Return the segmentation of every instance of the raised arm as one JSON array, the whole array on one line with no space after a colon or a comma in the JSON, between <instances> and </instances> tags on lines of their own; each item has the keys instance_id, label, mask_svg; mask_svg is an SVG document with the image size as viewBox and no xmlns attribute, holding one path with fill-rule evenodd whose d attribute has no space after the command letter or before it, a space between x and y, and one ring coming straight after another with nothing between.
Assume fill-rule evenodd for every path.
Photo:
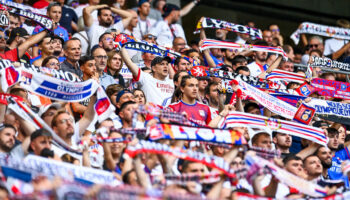
<instances>
[{"instance_id":1,"label":"raised arm","mask_svg":"<svg viewBox=\"0 0 350 200\"><path fill-rule=\"evenodd\" d=\"M97 96L93 95L90 97L90 101L85 112L84 112L83 116L79 121L79 135L82 136L82 135L87 128L93 120L95 115L94 105L96 101L96 97Z\"/></svg>"},{"instance_id":2,"label":"raised arm","mask_svg":"<svg viewBox=\"0 0 350 200\"><path fill-rule=\"evenodd\" d=\"M48 33L47 30L45 30L39 33L34 35L28 39L19 46L18 47L18 57L21 58L29 48L35 44L39 43L46 35Z\"/></svg>"},{"instance_id":3,"label":"raised arm","mask_svg":"<svg viewBox=\"0 0 350 200\"><path fill-rule=\"evenodd\" d=\"M347 49L350 48L350 42L349 42L342 47L342 48L337 51L333 53L331 57L332 57L332 60L335 60L342 56Z\"/></svg>"},{"instance_id":4,"label":"raised arm","mask_svg":"<svg viewBox=\"0 0 350 200\"><path fill-rule=\"evenodd\" d=\"M108 5L104 4L100 5L96 5L85 7L83 10L83 17L84 23L86 27L91 27L93 23L93 18L91 14L94 10L97 10L103 8L108 7Z\"/></svg>"},{"instance_id":5,"label":"raised arm","mask_svg":"<svg viewBox=\"0 0 350 200\"><path fill-rule=\"evenodd\" d=\"M123 60L133 75L134 78L137 78L139 75L139 67L135 64L134 64L130 58L129 54L128 53L124 47L121 50L121 55Z\"/></svg>"},{"instance_id":6,"label":"raised arm","mask_svg":"<svg viewBox=\"0 0 350 200\"><path fill-rule=\"evenodd\" d=\"M126 27L128 26L133 16L132 15L129 11L124 10L113 7L111 7L112 12L120 16L122 19L123 26Z\"/></svg>"},{"instance_id":7,"label":"raised arm","mask_svg":"<svg viewBox=\"0 0 350 200\"><path fill-rule=\"evenodd\" d=\"M199 2L201 1L199 0L193 0L193 1L184 6L180 11L180 17L182 17L188 14L198 3Z\"/></svg>"},{"instance_id":8,"label":"raised arm","mask_svg":"<svg viewBox=\"0 0 350 200\"><path fill-rule=\"evenodd\" d=\"M282 57L280 54L276 59L271 65L271 66L268 67L268 69L260 74L259 75L258 77L264 79L265 79L265 78L267 74L272 72L272 71L278 67L282 59Z\"/></svg>"}]
</instances>

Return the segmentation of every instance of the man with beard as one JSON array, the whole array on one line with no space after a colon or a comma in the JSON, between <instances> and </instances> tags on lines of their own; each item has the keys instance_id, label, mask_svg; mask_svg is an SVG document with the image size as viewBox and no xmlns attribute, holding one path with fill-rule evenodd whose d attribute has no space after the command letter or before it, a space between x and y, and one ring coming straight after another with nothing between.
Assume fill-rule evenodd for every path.
<instances>
[{"instance_id":1,"label":"man with beard","mask_svg":"<svg viewBox=\"0 0 350 200\"><path fill-rule=\"evenodd\" d=\"M330 149L322 146L318 148L315 154L321 161L321 163L323 167L323 171L322 173L323 179L329 179L328 172L329 169L332 165L332 153Z\"/></svg>"},{"instance_id":2,"label":"man with beard","mask_svg":"<svg viewBox=\"0 0 350 200\"><path fill-rule=\"evenodd\" d=\"M16 131L15 127L9 124L4 124L0 125L0 153L9 153L13 147L15 143L15 139Z\"/></svg>"},{"instance_id":3,"label":"man with beard","mask_svg":"<svg viewBox=\"0 0 350 200\"><path fill-rule=\"evenodd\" d=\"M223 56L224 64L229 65L232 69L233 65L233 60L236 54L236 51L232 49L225 49L223 52Z\"/></svg>"},{"instance_id":4,"label":"man with beard","mask_svg":"<svg viewBox=\"0 0 350 200\"><path fill-rule=\"evenodd\" d=\"M182 57L177 57L174 63L174 68L176 72L179 71L183 71L183 70L187 71L191 70L192 66L192 64L187 60Z\"/></svg>"},{"instance_id":5,"label":"man with beard","mask_svg":"<svg viewBox=\"0 0 350 200\"><path fill-rule=\"evenodd\" d=\"M123 32L126 26L127 27L128 26L133 16L132 15L129 11L124 10L113 7L109 7L108 5L104 4L102 5L92 5L87 7L83 9L83 14L84 22L86 29L88 37L90 40L90 47L94 47L94 45L98 44L99 37L109 29L115 29L121 32ZM113 20L112 12L116 14L121 16L123 18L119 22L113 25L112 26ZM94 10L98 10L98 24L93 23L93 18L91 14Z\"/></svg>"},{"instance_id":6,"label":"man with beard","mask_svg":"<svg viewBox=\"0 0 350 200\"><path fill-rule=\"evenodd\" d=\"M220 94L218 90L218 83L214 82L209 82L209 83L205 90L205 96L208 100L209 106L211 112L212 118L214 118L219 114L219 110L220 106L222 109L224 100L222 101L220 101Z\"/></svg>"},{"instance_id":7,"label":"man with beard","mask_svg":"<svg viewBox=\"0 0 350 200\"><path fill-rule=\"evenodd\" d=\"M256 77L265 71L266 71L268 67L267 67L266 63L267 59L267 52L261 51L254 51L255 61L247 65L250 71L250 75L254 77ZM268 46L266 42L264 41L258 41L254 44L257 45L264 46Z\"/></svg>"},{"instance_id":8,"label":"man with beard","mask_svg":"<svg viewBox=\"0 0 350 200\"><path fill-rule=\"evenodd\" d=\"M307 177L307 180L316 183L316 182L320 177L321 176L323 171L323 167L322 167L320 159L316 156L315 155L311 155L307 157L303 160L304 169L306 173Z\"/></svg>"},{"instance_id":9,"label":"man with beard","mask_svg":"<svg viewBox=\"0 0 350 200\"><path fill-rule=\"evenodd\" d=\"M177 6L173 4L166 4L163 8L164 13L163 16L164 20L156 22L158 23L153 26L153 27L149 33L157 37L157 42L160 46L171 47L172 47L173 41L176 37L180 37L184 39L186 42L186 38L184 32L184 31L181 25L176 23L179 19L180 15L180 8Z\"/></svg>"},{"instance_id":10,"label":"man with beard","mask_svg":"<svg viewBox=\"0 0 350 200\"><path fill-rule=\"evenodd\" d=\"M114 50L113 39L113 35L111 33L107 32L103 34L102 34L99 39L99 47L103 48L107 53L113 50Z\"/></svg>"},{"instance_id":11,"label":"man with beard","mask_svg":"<svg viewBox=\"0 0 350 200\"><path fill-rule=\"evenodd\" d=\"M280 150L282 155L280 156L283 158L290 154L289 148L291 147L292 141L292 137L290 135L283 133L275 132L274 130L273 135L273 143L275 144L275 148L278 150Z\"/></svg>"},{"instance_id":12,"label":"man with beard","mask_svg":"<svg viewBox=\"0 0 350 200\"><path fill-rule=\"evenodd\" d=\"M184 39L180 37L176 37L173 42L173 47L171 48L175 49L173 50L180 53L184 53L184 52L186 49L186 45L187 45L185 40Z\"/></svg>"}]
</instances>

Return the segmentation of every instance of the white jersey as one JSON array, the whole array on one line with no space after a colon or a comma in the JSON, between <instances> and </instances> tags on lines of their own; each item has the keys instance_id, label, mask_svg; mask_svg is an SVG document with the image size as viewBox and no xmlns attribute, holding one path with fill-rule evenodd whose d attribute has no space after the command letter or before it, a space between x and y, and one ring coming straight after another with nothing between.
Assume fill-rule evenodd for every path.
<instances>
[{"instance_id":1,"label":"white jersey","mask_svg":"<svg viewBox=\"0 0 350 200\"><path fill-rule=\"evenodd\" d=\"M259 64L254 61L254 62L251 63L246 66L249 68L250 72L250 76L256 77L262 73L263 71L264 73L263 68L263 67Z\"/></svg>"},{"instance_id":2,"label":"white jersey","mask_svg":"<svg viewBox=\"0 0 350 200\"><path fill-rule=\"evenodd\" d=\"M148 34L151 30L154 25L156 24L156 20L152 19L147 17L146 20L142 20L139 18L138 17L138 22L136 27L133 30L133 35L136 39L141 40L142 40L143 36Z\"/></svg>"},{"instance_id":3,"label":"white jersey","mask_svg":"<svg viewBox=\"0 0 350 200\"><path fill-rule=\"evenodd\" d=\"M141 84L141 88L144 92L147 100L147 102L151 102L158 105L162 105L163 101L167 98L171 97L173 95L174 89L174 85L173 80L168 78L168 77L164 80L160 80L156 79L150 74L146 73L139 69L138 76L137 78L136 76L136 81L137 81Z\"/></svg>"},{"instance_id":4,"label":"white jersey","mask_svg":"<svg viewBox=\"0 0 350 200\"><path fill-rule=\"evenodd\" d=\"M160 46L171 47L172 47L172 44L175 37L180 37L184 39L186 42L186 39L183 28L182 27L180 24L172 24L169 26L167 21L164 20L162 21L157 22L150 32L153 35L157 37L157 42Z\"/></svg>"}]
</instances>

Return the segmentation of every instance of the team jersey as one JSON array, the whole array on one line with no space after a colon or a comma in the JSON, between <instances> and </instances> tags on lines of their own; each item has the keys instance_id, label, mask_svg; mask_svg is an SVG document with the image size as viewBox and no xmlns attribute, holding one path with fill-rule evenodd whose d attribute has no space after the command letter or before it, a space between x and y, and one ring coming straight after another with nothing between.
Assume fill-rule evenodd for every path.
<instances>
[{"instance_id":1,"label":"team jersey","mask_svg":"<svg viewBox=\"0 0 350 200\"><path fill-rule=\"evenodd\" d=\"M187 104L180 100L179 102L169 105L168 108L169 108L174 111L177 112L181 113L186 112L188 118L195 122L197 121L198 123L196 124L209 124L209 123L212 119L211 112L209 106L200 103L196 101L193 105Z\"/></svg>"},{"instance_id":2,"label":"team jersey","mask_svg":"<svg viewBox=\"0 0 350 200\"><path fill-rule=\"evenodd\" d=\"M344 148L340 150L335 152L335 154L332 159L332 164L331 168L328 169L328 174L330 179L333 180L338 180L343 178L343 175L341 167L342 162L346 160L350 159L350 156L349 151L347 147L344 147ZM346 187L349 187L349 182L347 176L344 180Z\"/></svg>"}]
</instances>

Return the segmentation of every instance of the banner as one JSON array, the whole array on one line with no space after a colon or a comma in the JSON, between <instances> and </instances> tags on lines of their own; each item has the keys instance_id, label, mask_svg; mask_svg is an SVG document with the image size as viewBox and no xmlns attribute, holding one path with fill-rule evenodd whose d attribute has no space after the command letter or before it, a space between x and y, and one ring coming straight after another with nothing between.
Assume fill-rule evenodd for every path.
<instances>
[{"instance_id":1,"label":"banner","mask_svg":"<svg viewBox=\"0 0 350 200\"><path fill-rule=\"evenodd\" d=\"M283 70L275 69L270 73L266 75L266 80L275 82L280 81L290 82L303 83L305 82L305 75L291 72Z\"/></svg>"},{"instance_id":2,"label":"banner","mask_svg":"<svg viewBox=\"0 0 350 200\"><path fill-rule=\"evenodd\" d=\"M345 71L350 72L350 65L348 63L344 63L332 60L329 58L324 58L320 57L312 56L312 62L311 66L316 67L332 68L339 69L341 71Z\"/></svg>"},{"instance_id":3,"label":"banner","mask_svg":"<svg viewBox=\"0 0 350 200\"><path fill-rule=\"evenodd\" d=\"M310 196L315 197L322 197L327 195L327 190L324 188L320 186L309 181L303 179L285 170L280 168L276 165L275 164L257 156L248 155L247 154L245 159L248 166L251 166L256 165L262 168L268 167L275 178L277 178L280 182L285 184L291 187L295 188L299 191Z\"/></svg>"},{"instance_id":4,"label":"banner","mask_svg":"<svg viewBox=\"0 0 350 200\"><path fill-rule=\"evenodd\" d=\"M215 168L223 172L227 176L231 178L235 178L235 174L232 173L231 169L230 164L226 162L223 158L199 152L189 150L185 151L183 149L171 147L165 144L142 140L140 140L138 144L135 146L128 145L124 153L128 154L132 158L141 153L151 153L171 155L178 158L202 163L207 166L211 168Z\"/></svg>"},{"instance_id":5,"label":"banner","mask_svg":"<svg viewBox=\"0 0 350 200\"><path fill-rule=\"evenodd\" d=\"M60 101L71 102L79 102L84 100L88 98L93 95L99 86L97 82L92 79L82 82L76 82L74 83L61 80L51 77L38 73L34 73L30 71L26 70L22 70L21 85L24 89L42 96L48 97L48 98Z\"/></svg>"},{"instance_id":6,"label":"banner","mask_svg":"<svg viewBox=\"0 0 350 200\"><path fill-rule=\"evenodd\" d=\"M256 28L252 28L247 26L236 24L224 21L206 17L205 16L202 22L199 21L196 27L194 34L199 33L202 28L222 29L229 31L250 35L251 38L262 39L262 34L261 30Z\"/></svg>"},{"instance_id":7,"label":"banner","mask_svg":"<svg viewBox=\"0 0 350 200\"><path fill-rule=\"evenodd\" d=\"M307 22L303 22L300 26L290 37L293 40L296 45L299 43L300 38L300 34L310 34L323 36L330 37L347 40L350 40L350 29L345 28L335 27L323 25Z\"/></svg>"},{"instance_id":8,"label":"banner","mask_svg":"<svg viewBox=\"0 0 350 200\"><path fill-rule=\"evenodd\" d=\"M71 82L79 82L81 81L79 77L73 73L61 70L62 69L57 70L44 67L35 66L30 64L24 63L19 63L20 65L21 66L16 69L19 71L21 71L21 69L25 69L30 71L32 72L41 73L49 76L54 77L58 79L65 80ZM0 62L0 70L10 67L14 65L10 60L1 59Z\"/></svg>"},{"instance_id":9,"label":"banner","mask_svg":"<svg viewBox=\"0 0 350 200\"><path fill-rule=\"evenodd\" d=\"M98 121L101 122L105 120L111 116L114 113L115 109L107 95L101 86L99 86L96 93L97 93L97 97L96 102L94 106L95 111L98 117Z\"/></svg>"},{"instance_id":10,"label":"banner","mask_svg":"<svg viewBox=\"0 0 350 200\"><path fill-rule=\"evenodd\" d=\"M11 66L4 69L0 70L1 78L0 76L1 82L1 87L2 91L6 92L8 89L10 87L14 85L19 81L20 77L20 71L18 71L12 66Z\"/></svg>"},{"instance_id":11,"label":"banner","mask_svg":"<svg viewBox=\"0 0 350 200\"><path fill-rule=\"evenodd\" d=\"M310 84L314 87L315 90L319 95L329 97L345 99L350 99L350 83L343 82L330 80L323 79L317 78L313 78L315 79L312 79Z\"/></svg>"},{"instance_id":12,"label":"banner","mask_svg":"<svg viewBox=\"0 0 350 200\"><path fill-rule=\"evenodd\" d=\"M200 128L183 126L168 124L157 124L147 128L147 134L149 134L150 140L168 139L171 140L181 140L200 141L218 143L237 145L247 144L246 143L245 139L241 133L237 131L207 128Z\"/></svg>"},{"instance_id":13,"label":"banner","mask_svg":"<svg viewBox=\"0 0 350 200\"><path fill-rule=\"evenodd\" d=\"M202 46L199 47L201 51L212 48L229 49L237 49L241 51L244 50L257 51L261 51L265 52L278 54L281 55L286 59L288 58L286 54L281 47L277 47L263 46L258 45L244 44L229 42L217 40L209 39L204 39L203 42Z\"/></svg>"},{"instance_id":14,"label":"banner","mask_svg":"<svg viewBox=\"0 0 350 200\"><path fill-rule=\"evenodd\" d=\"M52 32L53 30L53 21L49 18L46 16L29 11L23 9L23 5L12 2L10 2L6 0L0 0L0 4L1 4L8 7L7 10L10 13L18 15L34 21L44 28Z\"/></svg>"},{"instance_id":15,"label":"banner","mask_svg":"<svg viewBox=\"0 0 350 200\"><path fill-rule=\"evenodd\" d=\"M312 120L315 113L315 108L309 106L304 103L302 103L299 107L293 119L293 120L303 124L309 125L311 121Z\"/></svg>"},{"instance_id":16,"label":"banner","mask_svg":"<svg viewBox=\"0 0 350 200\"><path fill-rule=\"evenodd\" d=\"M322 129L294 122L276 119L274 118L268 118L264 116L249 114L241 112L231 111L227 116L220 121L218 127L225 129L231 127L247 127L258 128L266 130L269 132L274 131L303 138L325 146L327 145L328 140Z\"/></svg>"},{"instance_id":17,"label":"banner","mask_svg":"<svg viewBox=\"0 0 350 200\"><path fill-rule=\"evenodd\" d=\"M296 108L292 106L287 103L280 100L248 84L242 81L239 81L239 88L247 95L253 98L257 101L262 105L267 108L272 112L289 119L293 119L294 116L297 110Z\"/></svg>"}]
</instances>

